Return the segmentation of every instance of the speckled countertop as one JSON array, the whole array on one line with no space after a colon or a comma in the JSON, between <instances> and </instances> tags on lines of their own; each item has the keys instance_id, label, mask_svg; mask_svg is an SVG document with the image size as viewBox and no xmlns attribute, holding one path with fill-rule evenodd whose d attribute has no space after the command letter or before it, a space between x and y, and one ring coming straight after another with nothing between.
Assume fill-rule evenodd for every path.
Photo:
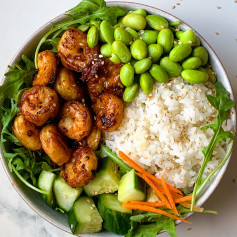
<instances>
[{"instance_id":1,"label":"speckled countertop","mask_svg":"<svg viewBox=\"0 0 237 237\"><path fill-rule=\"evenodd\" d=\"M199 32L211 45L223 63L231 82L236 97L237 95L237 2L233 0L161 0L134 0L134 1L157 7L179 17ZM0 0L1 5L0 10L0 30L1 34L0 41L1 48L0 59L0 75L2 77L8 64L18 49L32 33L45 23L51 19L76 5L79 1L73 0L62 1L52 0L42 0L38 1L26 0L12 0L8 1ZM237 236L237 149L235 148L228 168L220 184L216 190L205 204L204 208L216 210L220 213L216 216L204 214L194 214L190 219L193 225L182 224L177 227L178 237L198 237L202 236L229 237ZM48 223L40 217L32 210L28 206L20 197L11 185L1 165L0 166L0 237L62 237L71 236ZM166 234L162 234L161 237L169 236Z\"/></svg>"}]
</instances>

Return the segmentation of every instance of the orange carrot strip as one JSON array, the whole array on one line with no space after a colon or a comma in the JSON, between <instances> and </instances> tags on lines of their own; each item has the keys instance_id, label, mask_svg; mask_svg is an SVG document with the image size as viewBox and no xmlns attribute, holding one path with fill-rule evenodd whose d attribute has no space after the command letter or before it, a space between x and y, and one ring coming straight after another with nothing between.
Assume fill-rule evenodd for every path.
<instances>
[{"instance_id":1,"label":"orange carrot strip","mask_svg":"<svg viewBox=\"0 0 237 237\"><path fill-rule=\"evenodd\" d=\"M165 197L155 185L150 180L146 175L138 173L136 173L138 176L145 180L156 193L161 200L167 204L165 205L169 208L171 208L171 207L168 201Z\"/></svg>"},{"instance_id":2,"label":"orange carrot strip","mask_svg":"<svg viewBox=\"0 0 237 237\"><path fill-rule=\"evenodd\" d=\"M192 200L192 195L188 196L182 197L181 198L175 199L175 203L181 203L186 202Z\"/></svg>"},{"instance_id":3,"label":"orange carrot strip","mask_svg":"<svg viewBox=\"0 0 237 237\"><path fill-rule=\"evenodd\" d=\"M190 222L182 218L180 218L176 216L162 210L154 208L154 207L147 206L141 205L130 203L123 203L122 206L124 208L139 210L150 212L156 213L167 216L171 218L185 222L190 224Z\"/></svg>"},{"instance_id":4,"label":"orange carrot strip","mask_svg":"<svg viewBox=\"0 0 237 237\"><path fill-rule=\"evenodd\" d=\"M160 184L162 184L161 180L158 178L154 176L145 170L137 164L132 160L124 153L121 151L119 151L119 156L133 168L139 172L146 175L147 176L151 179L155 181ZM167 184L169 189L173 191L182 195L182 192L176 188L168 184Z\"/></svg>"},{"instance_id":5,"label":"orange carrot strip","mask_svg":"<svg viewBox=\"0 0 237 237\"><path fill-rule=\"evenodd\" d=\"M170 192L163 176L162 174L161 178L162 184L166 195L168 199L170 204L173 211L176 215L180 215L179 214L175 205L175 203L172 196Z\"/></svg>"}]
</instances>

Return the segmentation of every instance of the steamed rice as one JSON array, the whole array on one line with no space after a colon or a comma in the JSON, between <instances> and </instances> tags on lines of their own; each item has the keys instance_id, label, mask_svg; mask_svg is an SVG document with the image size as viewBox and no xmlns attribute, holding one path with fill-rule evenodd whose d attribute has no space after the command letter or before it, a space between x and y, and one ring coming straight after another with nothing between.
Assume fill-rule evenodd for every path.
<instances>
[{"instance_id":1,"label":"steamed rice","mask_svg":"<svg viewBox=\"0 0 237 237\"><path fill-rule=\"evenodd\" d=\"M152 173L159 177L163 174L168 183L186 191L187 191L193 186L204 157L202 151L204 147L208 145L212 137L213 133L212 129L201 130L201 127L214 121L217 112L211 106L206 98L206 94L214 94L213 85L209 83L197 85L191 85L178 78L166 84L156 83L154 87L153 91L150 95L146 95L140 90L138 96L130 103L126 103L123 122L117 131L104 134L105 144L109 147L116 153L120 150L124 152L140 165ZM208 164L205 171L205 176L217 166L225 154L226 150L226 144L220 143L215 150L213 158ZM231 130L232 126L231 119L225 122L225 129Z\"/></svg>"}]
</instances>

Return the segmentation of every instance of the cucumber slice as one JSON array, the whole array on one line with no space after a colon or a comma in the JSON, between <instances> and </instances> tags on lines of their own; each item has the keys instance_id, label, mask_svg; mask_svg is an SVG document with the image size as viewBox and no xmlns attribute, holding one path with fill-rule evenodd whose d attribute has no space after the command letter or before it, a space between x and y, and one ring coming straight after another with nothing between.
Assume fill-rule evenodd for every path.
<instances>
[{"instance_id":1,"label":"cucumber slice","mask_svg":"<svg viewBox=\"0 0 237 237\"><path fill-rule=\"evenodd\" d=\"M77 200L76 200L68 216L68 223L71 230L74 235L82 234L87 233L95 233L101 231L102 227L102 223L103 221L98 211L92 198L86 197L81 197Z\"/></svg>"},{"instance_id":2,"label":"cucumber slice","mask_svg":"<svg viewBox=\"0 0 237 237\"><path fill-rule=\"evenodd\" d=\"M100 159L101 163L101 167L97 173L96 174L96 178L91 181L88 185L84 186L84 190L88 196L93 196L105 193L113 193L118 190L119 181L120 177L118 170L118 166L110 159L107 157Z\"/></svg>"},{"instance_id":3,"label":"cucumber slice","mask_svg":"<svg viewBox=\"0 0 237 237\"><path fill-rule=\"evenodd\" d=\"M38 180L38 186L41 190L49 192L49 194L40 194L44 202L51 207L54 207L55 205L55 201L54 196L52 191L54 180L55 182L56 175L54 173L47 171L43 170L40 174Z\"/></svg>"},{"instance_id":4,"label":"cucumber slice","mask_svg":"<svg viewBox=\"0 0 237 237\"><path fill-rule=\"evenodd\" d=\"M73 204L75 201L80 195L83 189L81 187L77 188L73 188L68 185L61 176L57 177L54 183L53 188L54 193L56 200L57 203L60 208L67 212L70 210L73 205Z\"/></svg>"},{"instance_id":5,"label":"cucumber slice","mask_svg":"<svg viewBox=\"0 0 237 237\"><path fill-rule=\"evenodd\" d=\"M135 174L135 170L133 169L127 173L121 178L118 191L118 200L121 202L127 202L132 200L141 201L145 199L144 187L141 182L140 178Z\"/></svg>"},{"instance_id":6,"label":"cucumber slice","mask_svg":"<svg viewBox=\"0 0 237 237\"><path fill-rule=\"evenodd\" d=\"M98 209L103 219L103 228L114 233L123 235L127 234L129 229L130 229L130 218L132 215L132 210L123 208L121 207L122 203L119 202L117 196L113 194L104 194L99 196L98 203Z\"/></svg>"}]
</instances>

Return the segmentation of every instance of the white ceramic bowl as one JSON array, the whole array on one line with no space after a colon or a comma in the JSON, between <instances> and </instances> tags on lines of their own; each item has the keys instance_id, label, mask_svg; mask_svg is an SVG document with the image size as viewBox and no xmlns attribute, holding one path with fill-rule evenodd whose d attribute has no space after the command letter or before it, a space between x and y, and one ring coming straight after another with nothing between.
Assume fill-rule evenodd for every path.
<instances>
[{"instance_id":1,"label":"white ceramic bowl","mask_svg":"<svg viewBox=\"0 0 237 237\"><path fill-rule=\"evenodd\" d=\"M6 173L11 183L18 193L27 204L39 215L43 218L50 223L63 230L71 234L71 232L68 226L66 216L59 212L55 211L46 205L42 200L38 193L34 192L22 183L14 174L9 171L7 164L3 156L1 150L2 163ZM22 54L28 55L32 55L39 41L42 37L50 28L52 24L56 24L65 20L69 18L66 15L62 14L52 20L43 26L32 35L19 50L16 55L11 62L10 65L14 65L16 61L20 59ZM234 100L233 93L228 77L224 68L220 60L214 51L208 43L195 31L196 34L201 41L202 45L206 48L208 52L210 57L210 61L214 70L217 74L217 79L223 84L227 91L229 91L231 99ZM175 21L180 19L160 9L153 7L141 4L126 2L119 1L115 2L107 2L108 6L120 6L129 9L129 10L142 8L146 10L148 13L161 15L170 21ZM206 201L213 192L219 183L226 169L230 159L230 156L226 163L219 171L213 180L208 184L200 195L197 200L197 205L200 206ZM101 232L103 233L94 234L93 236L115 236L117 235L107 232ZM233 123L236 127L236 112L234 108L231 117ZM184 22L180 26L181 30L186 30L192 28ZM186 218L190 216L192 214L188 214ZM1 82L5 81L4 77ZM82 235L85 236L91 236L93 235Z\"/></svg>"}]
</instances>

